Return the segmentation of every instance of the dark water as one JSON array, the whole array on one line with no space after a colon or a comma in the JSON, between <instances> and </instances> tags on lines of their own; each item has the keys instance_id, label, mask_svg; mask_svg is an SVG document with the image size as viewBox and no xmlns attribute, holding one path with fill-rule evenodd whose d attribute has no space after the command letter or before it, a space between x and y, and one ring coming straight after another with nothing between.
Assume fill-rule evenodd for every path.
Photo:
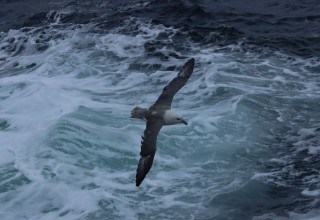
<instances>
[{"instance_id":1,"label":"dark water","mask_svg":"<svg viewBox=\"0 0 320 220\"><path fill-rule=\"evenodd\" d=\"M2 152L0 159L0 213L1 219L230 219L317 219L320 212L320 37L320 1L311 0L257 1L252 0L172 1L1 1L0 18L0 102L0 129ZM154 166L143 187L138 189L134 187L134 173L139 151L139 138L145 128L142 123L129 121L126 116L135 105L149 105L172 76L171 71L177 71L188 57L195 57L196 63L194 78L177 99L176 107L191 119L188 128L169 128L160 133L158 142L159 148Z\"/></svg>"},{"instance_id":2,"label":"dark water","mask_svg":"<svg viewBox=\"0 0 320 220\"><path fill-rule=\"evenodd\" d=\"M252 0L236 1L231 0L221 1L121 1L114 2L110 1L43 1L39 2L29 0L27 1L2 1L1 16L2 20L0 30L5 31L14 28L43 25L49 21L48 11L53 11L68 7L72 8L73 12L62 17L61 23L85 24L93 21L100 22L100 27L106 30L119 26L127 17L134 17L149 20L155 24L161 24L178 28L182 31L180 38L189 38L196 43L225 45L239 42L242 38L246 38L248 50L252 44L292 53L302 56L319 56L319 38L320 2L312 0L299 1L295 0L280 1L256 1Z\"/></svg>"}]
</instances>

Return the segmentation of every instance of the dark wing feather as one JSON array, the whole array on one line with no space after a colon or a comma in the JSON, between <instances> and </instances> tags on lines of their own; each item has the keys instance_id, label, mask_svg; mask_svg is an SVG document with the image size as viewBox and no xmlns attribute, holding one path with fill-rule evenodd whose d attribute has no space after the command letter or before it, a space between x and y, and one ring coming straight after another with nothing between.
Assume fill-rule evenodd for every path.
<instances>
[{"instance_id":1,"label":"dark wing feather","mask_svg":"<svg viewBox=\"0 0 320 220\"><path fill-rule=\"evenodd\" d=\"M194 68L194 58L193 58L188 61L185 64L181 69L176 77L166 86L164 88L161 94L158 99L151 107L151 109L162 108L166 109L171 107L171 105L174 95L185 85L192 73Z\"/></svg>"},{"instance_id":2,"label":"dark wing feather","mask_svg":"<svg viewBox=\"0 0 320 220\"><path fill-rule=\"evenodd\" d=\"M140 158L137 169L136 178L136 186L138 187L141 183L151 168L156 151L156 146L157 136L163 124L162 120L151 118L147 121L147 123L146 128L144 132L144 136L142 136Z\"/></svg>"}]
</instances>

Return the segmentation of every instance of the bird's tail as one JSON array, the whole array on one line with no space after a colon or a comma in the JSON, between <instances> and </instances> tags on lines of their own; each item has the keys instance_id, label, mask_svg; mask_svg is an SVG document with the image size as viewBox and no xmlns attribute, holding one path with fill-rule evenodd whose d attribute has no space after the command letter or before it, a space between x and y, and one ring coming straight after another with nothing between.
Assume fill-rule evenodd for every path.
<instances>
[{"instance_id":1,"label":"bird's tail","mask_svg":"<svg viewBox=\"0 0 320 220\"><path fill-rule=\"evenodd\" d=\"M133 118L146 119L148 115L148 111L149 113L148 109L137 107L135 107L131 112L131 118Z\"/></svg>"}]
</instances>

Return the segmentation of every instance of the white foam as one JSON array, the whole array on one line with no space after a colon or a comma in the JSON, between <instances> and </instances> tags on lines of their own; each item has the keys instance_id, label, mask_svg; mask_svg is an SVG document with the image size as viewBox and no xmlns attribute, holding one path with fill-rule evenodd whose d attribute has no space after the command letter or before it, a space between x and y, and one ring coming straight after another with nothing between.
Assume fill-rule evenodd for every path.
<instances>
[{"instance_id":1,"label":"white foam","mask_svg":"<svg viewBox=\"0 0 320 220\"><path fill-rule=\"evenodd\" d=\"M285 78L281 76L276 76L273 78L276 82L277 81L284 83L286 82Z\"/></svg>"},{"instance_id":2,"label":"white foam","mask_svg":"<svg viewBox=\"0 0 320 220\"><path fill-rule=\"evenodd\" d=\"M314 196L319 196L320 194L320 189L313 190L305 189L301 192L303 194L301 195L316 197Z\"/></svg>"},{"instance_id":3,"label":"white foam","mask_svg":"<svg viewBox=\"0 0 320 220\"><path fill-rule=\"evenodd\" d=\"M7 149L3 149L1 150L0 161L0 166L14 162L14 154L10 151Z\"/></svg>"},{"instance_id":4,"label":"white foam","mask_svg":"<svg viewBox=\"0 0 320 220\"><path fill-rule=\"evenodd\" d=\"M308 148L308 153L311 154L315 155L319 153L320 153L320 146L312 146Z\"/></svg>"},{"instance_id":5,"label":"white foam","mask_svg":"<svg viewBox=\"0 0 320 220\"><path fill-rule=\"evenodd\" d=\"M293 212L289 212L289 216L287 217L283 216L279 216L274 213L269 213L258 216L255 216L251 219L256 220L263 220L267 219L282 220L319 220L319 213L316 211L305 214L302 214Z\"/></svg>"},{"instance_id":6,"label":"white foam","mask_svg":"<svg viewBox=\"0 0 320 220\"><path fill-rule=\"evenodd\" d=\"M296 72L286 68L287 69L283 69L283 72L286 74L288 74L292 76L298 76L300 75Z\"/></svg>"}]
</instances>

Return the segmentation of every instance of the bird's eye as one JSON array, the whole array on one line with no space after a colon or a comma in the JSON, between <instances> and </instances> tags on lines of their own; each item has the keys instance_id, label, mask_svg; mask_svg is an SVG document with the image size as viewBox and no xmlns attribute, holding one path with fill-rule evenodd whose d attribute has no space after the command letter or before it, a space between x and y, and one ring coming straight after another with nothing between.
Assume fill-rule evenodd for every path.
<instances>
[{"instance_id":1,"label":"bird's eye","mask_svg":"<svg viewBox=\"0 0 320 220\"><path fill-rule=\"evenodd\" d=\"M180 118L176 118L176 120L179 120L177 121L182 120Z\"/></svg>"}]
</instances>

